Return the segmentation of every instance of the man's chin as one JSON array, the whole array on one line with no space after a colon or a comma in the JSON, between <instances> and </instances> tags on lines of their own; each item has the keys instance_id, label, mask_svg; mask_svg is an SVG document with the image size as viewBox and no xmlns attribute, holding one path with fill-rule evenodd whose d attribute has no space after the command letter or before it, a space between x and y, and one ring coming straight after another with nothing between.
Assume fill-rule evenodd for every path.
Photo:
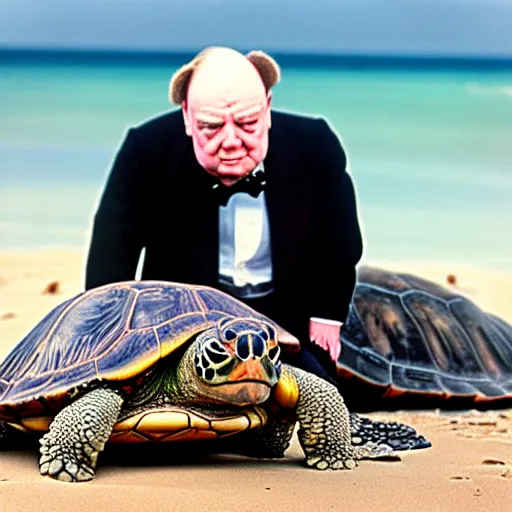
<instances>
[{"instance_id":1,"label":"man's chin","mask_svg":"<svg viewBox=\"0 0 512 512\"><path fill-rule=\"evenodd\" d=\"M216 175L221 183L226 186L230 186L234 184L242 178L250 173L253 169L247 169L240 166L235 168L230 166L226 166L222 164L216 169Z\"/></svg>"}]
</instances>

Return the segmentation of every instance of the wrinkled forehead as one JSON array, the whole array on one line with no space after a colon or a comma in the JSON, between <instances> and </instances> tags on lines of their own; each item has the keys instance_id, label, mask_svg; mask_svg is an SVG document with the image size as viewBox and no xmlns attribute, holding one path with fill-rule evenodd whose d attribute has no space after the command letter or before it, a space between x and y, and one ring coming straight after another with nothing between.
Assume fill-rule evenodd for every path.
<instances>
[{"instance_id":1,"label":"wrinkled forehead","mask_svg":"<svg viewBox=\"0 0 512 512\"><path fill-rule=\"evenodd\" d=\"M232 119L236 121L247 119L257 118L265 111L265 101L248 99L250 100L244 100L227 102L209 103L198 104L191 106L191 110L196 119L203 122L215 122L221 120Z\"/></svg>"},{"instance_id":2,"label":"wrinkled forehead","mask_svg":"<svg viewBox=\"0 0 512 512\"><path fill-rule=\"evenodd\" d=\"M267 94L261 77L256 69L248 60L241 56L240 58L211 58L199 67L195 72L190 82L187 99L189 108L196 113L201 112L207 115L217 116L234 115L249 115L263 110L267 102Z\"/></svg>"}]
</instances>

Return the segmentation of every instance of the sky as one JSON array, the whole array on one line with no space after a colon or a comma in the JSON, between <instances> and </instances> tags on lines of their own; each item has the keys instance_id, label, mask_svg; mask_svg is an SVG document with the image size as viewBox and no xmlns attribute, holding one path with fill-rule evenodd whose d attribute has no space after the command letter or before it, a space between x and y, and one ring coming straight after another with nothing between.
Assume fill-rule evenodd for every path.
<instances>
[{"instance_id":1,"label":"sky","mask_svg":"<svg viewBox=\"0 0 512 512\"><path fill-rule=\"evenodd\" d=\"M194 51L211 44L229 45L242 50L256 48L272 51L433 55L512 57L512 0L133 0L0 0L0 47L24 47Z\"/></svg>"}]
</instances>

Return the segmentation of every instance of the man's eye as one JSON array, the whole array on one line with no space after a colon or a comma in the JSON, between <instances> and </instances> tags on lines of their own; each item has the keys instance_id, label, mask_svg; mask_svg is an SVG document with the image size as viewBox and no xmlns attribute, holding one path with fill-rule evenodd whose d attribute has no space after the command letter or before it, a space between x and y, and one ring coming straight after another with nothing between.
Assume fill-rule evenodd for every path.
<instances>
[{"instance_id":1,"label":"man's eye","mask_svg":"<svg viewBox=\"0 0 512 512\"><path fill-rule=\"evenodd\" d=\"M250 130L254 129L254 128L258 122L258 120L250 120L252 121L248 121L240 122L239 125L242 129L246 130Z\"/></svg>"},{"instance_id":2,"label":"man's eye","mask_svg":"<svg viewBox=\"0 0 512 512\"><path fill-rule=\"evenodd\" d=\"M199 125L199 127L201 130L208 131L213 131L217 130L223 126L220 124L201 124L203 125Z\"/></svg>"}]
</instances>

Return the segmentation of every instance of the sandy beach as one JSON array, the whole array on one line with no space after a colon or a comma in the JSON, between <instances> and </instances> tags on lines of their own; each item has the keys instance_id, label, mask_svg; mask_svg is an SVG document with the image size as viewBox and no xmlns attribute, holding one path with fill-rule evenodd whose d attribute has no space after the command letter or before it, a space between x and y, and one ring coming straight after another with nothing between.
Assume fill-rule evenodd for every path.
<instances>
[{"instance_id":1,"label":"sandy beach","mask_svg":"<svg viewBox=\"0 0 512 512\"><path fill-rule=\"evenodd\" d=\"M432 442L432 448L400 454L399 461L363 461L352 471L315 471L301 466L302 450L296 439L283 460L259 460L223 455L204 456L173 452L171 447L115 447L101 455L95 481L82 484L67 484L43 478L39 475L37 446L19 445L3 448L0 454L0 512L137 510L144 511L323 511L353 510L358 511L507 511L512 501L512 410L458 413L423 412L373 413L369 417L404 422L414 427ZM0 251L0 360L53 307L81 290L83 271L83 253L71 250L40 250L23 252ZM395 261L391 263L375 262L388 268L412 272L445 285L448 273L456 276L458 289L484 309L512 322L512 274L461 265Z\"/></svg>"}]
</instances>

